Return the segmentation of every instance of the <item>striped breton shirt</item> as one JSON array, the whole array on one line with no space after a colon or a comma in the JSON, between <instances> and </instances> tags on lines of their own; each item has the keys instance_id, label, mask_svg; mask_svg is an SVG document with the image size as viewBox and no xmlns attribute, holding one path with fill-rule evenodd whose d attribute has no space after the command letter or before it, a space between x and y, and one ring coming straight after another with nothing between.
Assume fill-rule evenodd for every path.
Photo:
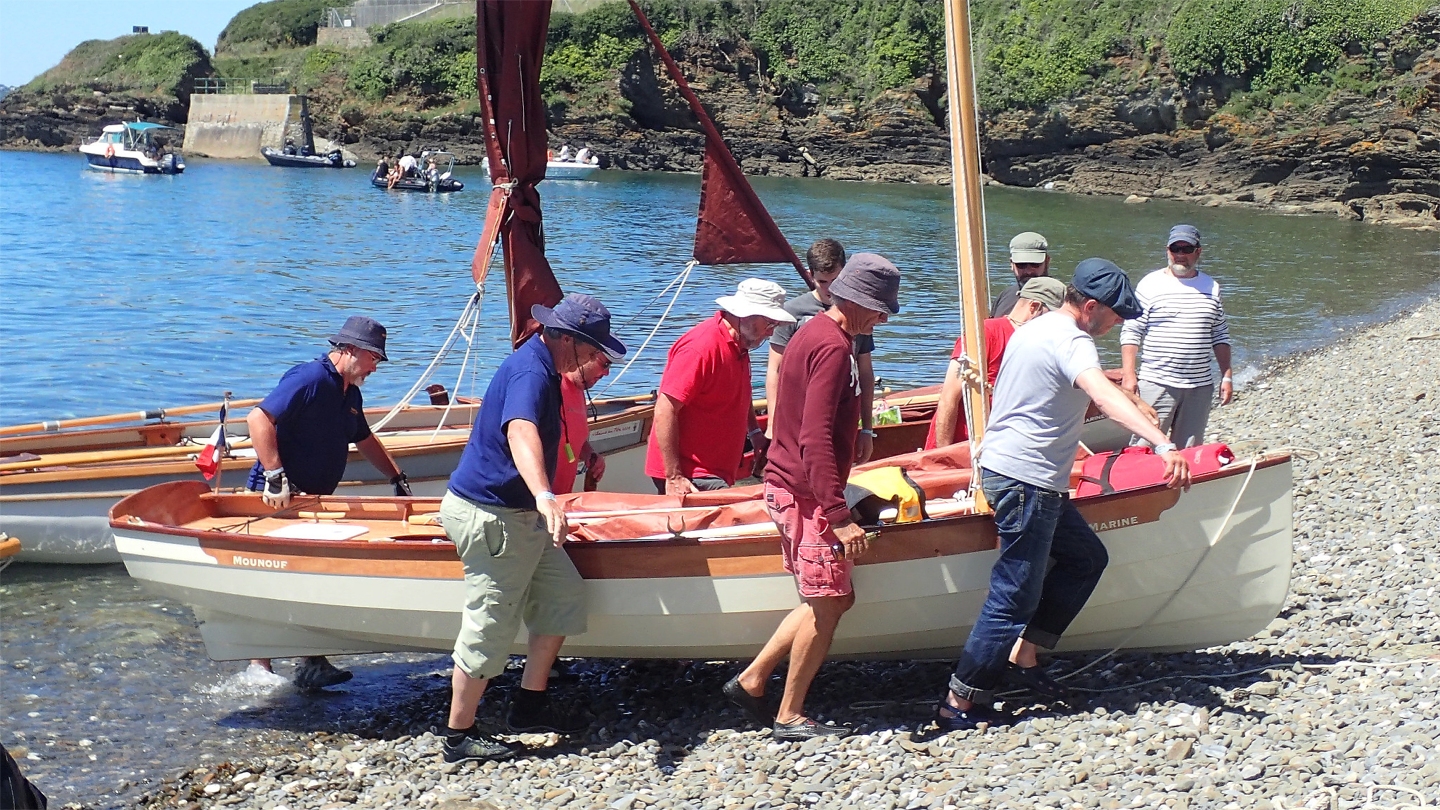
<instances>
[{"instance_id":1,"label":"striped breton shirt","mask_svg":"<svg viewBox=\"0 0 1440 810\"><path fill-rule=\"evenodd\" d=\"M1217 281L1201 271L1191 278L1177 278L1164 268L1147 274L1134 289L1144 312L1142 317L1124 322L1121 334L1121 345L1141 345L1139 379L1158 384L1180 388L1194 388L1214 384L1212 365L1215 345L1229 344L1228 326Z\"/></svg>"}]
</instances>

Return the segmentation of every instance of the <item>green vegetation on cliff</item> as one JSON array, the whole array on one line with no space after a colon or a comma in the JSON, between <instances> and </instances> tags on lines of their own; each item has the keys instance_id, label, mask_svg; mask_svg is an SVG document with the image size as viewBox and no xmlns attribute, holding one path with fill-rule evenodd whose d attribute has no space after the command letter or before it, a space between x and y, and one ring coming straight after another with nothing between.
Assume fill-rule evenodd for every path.
<instances>
[{"instance_id":1,"label":"green vegetation on cliff","mask_svg":"<svg viewBox=\"0 0 1440 810\"><path fill-rule=\"evenodd\" d=\"M236 14L222 31L217 42L217 52L280 48L314 45L317 38L317 32L325 7L336 4L330 0L271 0L247 8Z\"/></svg>"},{"instance_id":2,"label":"green vegetation on cliff","mask_svg":"<svg viewBox=\"0 0 1440 810\"><path fill-rule=\"evenodd\" d=\"M109 93L121 92L144 96L187 97L195 77L212 75L210 57L204 47L193 38L171 31L158 34L136 34L109 40L91 40L83 42L67 54L59 64L34 79L21 89L30 92L47 92L69 89L90 89Z\"/></svg>"}]
</instances>

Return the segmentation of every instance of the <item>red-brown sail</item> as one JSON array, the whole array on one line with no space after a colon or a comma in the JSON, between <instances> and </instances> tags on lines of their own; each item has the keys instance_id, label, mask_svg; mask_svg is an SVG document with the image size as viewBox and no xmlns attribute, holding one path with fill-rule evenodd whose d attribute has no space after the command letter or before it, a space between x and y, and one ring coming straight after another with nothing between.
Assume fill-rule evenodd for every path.
<instances>
[{"instance_id":1,"label":"red-brown sail","mask_svg":"<svg viewBox=\"0 0 1440 810\"><path fill-rule=\"evenodd\" d=\"M513 345L518 345L536 326L529 313L533 304L555 305L563 294L544 253L544 240L538 183L544 179L547 159L546 114L540 91L539 79L551 9L549 0L514 2L503 0L476 0L477 78L489 170L493 188L486 229L471 269L479 283L488 269L494 229L488 218L499 217L499 238L503 249Z\"/></svg>"},{"instance_id":2,"label":"red-brown sail","mask_svg":"<svg viewBox=\"0 0 1440 810\"><path fill-rule=\"evenodd\" d=\"M809 286L813 287L812 279L748 182L721 135L635 0L629 0L629 4L680 91L689 104L706 136L706 149L702 173L701 196L693 254L695 259L704 264L790 262Z\"/></svg>"}]
</instances>

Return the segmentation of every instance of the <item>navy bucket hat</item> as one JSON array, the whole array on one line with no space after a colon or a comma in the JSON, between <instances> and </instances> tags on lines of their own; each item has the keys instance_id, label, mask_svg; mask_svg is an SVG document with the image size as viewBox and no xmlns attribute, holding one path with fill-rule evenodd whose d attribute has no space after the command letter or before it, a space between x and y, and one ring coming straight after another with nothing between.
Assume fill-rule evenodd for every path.
<instances>
[{"instance_id":1,"label":"navy bucket hat","mask_svg":"<svg viewBox=\"0 0 1440 810\"><path fill-rule=\"evenodd\" d=\"M611 316L605 305L596 298L586 294L572 293L564 296L560 302L553 308L537 304L531 307L531 316L548 329L554 329L569 333L605 352L611 357L617 359L624 357L626 350L625 346L611 334Z\"/></svg>"},{"instance_id":2,"label":"navy bucket hat","mask_svg":"<svg viewBox=\"0 0 1440 810\"><path fill-rule=\"evenodd\" d=\"M365 316L350 316L336 335L330 338L330 343L335 346L350 345L373 352L383 361L388 360L385 350L387 332L385 327L375 320Z\"/></svg>"},{"instance_id":3,"label":"navy bucket hat","mask_svg":"<svg viewBox=\"0 0 1440 810\"><path fill-rule=\"evenodd\" d=\"M1079 292L1109 307L1122 318L1127 320L1139 318L1143 313L1131 283L1125 272L1111 261L1100 258L1090 258L1078 263L1071 283Z\"/></svg>"}]
</instances>

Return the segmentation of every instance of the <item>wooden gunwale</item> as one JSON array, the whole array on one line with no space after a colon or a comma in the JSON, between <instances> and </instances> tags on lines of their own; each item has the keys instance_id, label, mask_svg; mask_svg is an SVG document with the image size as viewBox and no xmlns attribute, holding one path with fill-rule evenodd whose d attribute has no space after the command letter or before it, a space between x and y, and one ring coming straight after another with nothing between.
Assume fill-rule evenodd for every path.
<instances>
[{"instance_id":1,"label":"wooden gunwale","mask_svg":"<svg viewBox=\"0 0 1440 810\"><path fill-rule=\"evenodd\" d=\"M189 481L155 486L117 504L110 512L112 528L195 538L206 551L286 557L297 561L296 570L367 576L459 577L460 571L454 549L438 527L402 527L401 537L388 541L349 540L341 541L292 539L195 528L144 519L144 514L184 507L207 513L209 518L241 521L269 514L257 495L215 497L199 482ZM565 548L583 576L588 579L763 575L783 571L775 538L738 537L719 539L614 540L567 543ZM986 514L971 514L884 527L871 552L855 564L868 565L985 551L997 547L992 518ZM1092 518L1121 505L1127 514L1139 511L1129 507L1143 505L1153 513L1141 522L1152 522L1178 502L1182 494L1159 483L1142 488L1075 501ZM411 514L438 510L439 499L325 496L291 509L342 509L346 503L376 507L391 506L392 517L380 517L383 508L370 517L349 519L347 523L391 525L402 522ZM1195 476L1194 484L1248 474L1250 463L1235 463L1225 468ZM1255 461L1257 471L1288 462L1290 455L1276 452ZM443 564L440 568L397 564L406 563ZM256 522L257 531L273 528Z\"/></svg>"}]
</instances>

